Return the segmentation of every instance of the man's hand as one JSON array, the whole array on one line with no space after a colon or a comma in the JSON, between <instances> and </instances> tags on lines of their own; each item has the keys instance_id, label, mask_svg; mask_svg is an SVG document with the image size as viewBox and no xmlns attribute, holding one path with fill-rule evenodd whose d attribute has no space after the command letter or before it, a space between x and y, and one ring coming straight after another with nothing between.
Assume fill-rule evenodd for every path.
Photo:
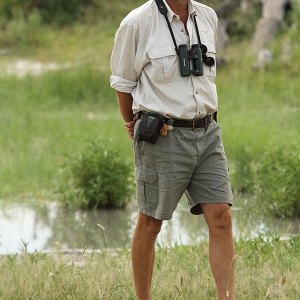
<instances>
[{"instance_id":1,"label":"man's hand","mask_svg":"<svg viewBox=\"0 0 300 300\"><path fill-rule=\"evenodd\" d=\"M130 138L132 138L133 140L134 132L134 127L137 120L135 117L133 120L129 122L125 122L125 129Z\"/></svg>"}]
</instances>

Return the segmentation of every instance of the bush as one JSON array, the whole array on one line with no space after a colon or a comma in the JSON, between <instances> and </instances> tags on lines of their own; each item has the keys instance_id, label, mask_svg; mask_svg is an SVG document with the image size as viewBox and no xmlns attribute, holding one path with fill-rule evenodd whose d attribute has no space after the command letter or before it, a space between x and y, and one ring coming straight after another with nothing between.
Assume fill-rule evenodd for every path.
<instances>
[{"instance_id":1,"label":"bush","mask_svg":"<svg viewBox=\"0 0 300 300\"><path fill-rule=\"evenodd\" d=\"M244 146L238 146L234 154L234 168L232 178L232 184L234 192L243 193L253 193L254 191L255 164L254 152Z\"/></svg>"},{"instance_id":2,"label":"bush","mask_svg":"<svg viewBox=\"0 0 300 300\"><path fill-rule=\"evenodd\" d=\"M15 18L17 14L21 13L26 19L35 9L39 11L42 17L43 22L47 23L68 24L73 22L83 15L83 11L85 7L90 6L96 2L92 0L70 0L66 1L56 0L2 0L0 6L0 15L3 19L10 20Z\"/></svg>"},{"instance_id":3,"label":"bush","mask_svg":"<svg viewBox=\"0 0 300 300\"><path fill-rule=\"evenodd\" d=\"M3 42L9 45L20 45L20 44L28 46L29 45L38 45L45 44L45 37L42 33L41 22L42 24L41 16L38 11L33 11L26 19L22 14L18 14L14 19L7 24L7 30L1 32L1 37L0 42Z\"/></svg>"},{"instance_id":4,"label":"bush","mask_svg":"<svg viewBox=\"0 0 300 300\"><path fill-rule=\"evenodd\" d=\"M300 152L296 149L290 149L270 148L270 150L265 153L257 167L256 185L258 201L270 212L274 215L280 217L300 217Z\"/></svg>"},{"instance_id":5,"label":"bush","mask_svg":"<svg viewBox=\"0 0 300 300\"><path fill-rule=\"evenodd\" d=\"M114 147L103 140L91 141L84 154L76 156L70 157L68 161L63 168L65 179L60 189L63 201L67 206L74 208L82 208L86 209L101 208L123 208L128 204L132 191L132 184L133 182L131 166L121 158L119 153Z\"/></svg>"},{"instance_id":6,"label":"bush","mask_svg":"<svg viewBox=\"0 0 300 300\"><path fill-rule=\"evenodd\" d=\"M254 30L255 32L256 25L261 15L261 4L258 0L255 4L254 2L253 8L250 9L246 11L242 11L238 8L237 10L232 16L229 20L228 25L228 32L231 37L235 37L238 40L247 38L248 39L252 37Z\"/></svg>"}]
</instances>

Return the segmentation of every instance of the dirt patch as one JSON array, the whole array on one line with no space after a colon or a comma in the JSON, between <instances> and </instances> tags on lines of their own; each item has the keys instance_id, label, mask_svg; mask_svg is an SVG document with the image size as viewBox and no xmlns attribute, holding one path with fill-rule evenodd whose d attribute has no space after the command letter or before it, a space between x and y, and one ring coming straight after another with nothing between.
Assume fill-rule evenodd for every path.
<instances>
[{"instance_id":1,"label":"dirt patch","mask_svg":"<svg viewBox=\"0 0 300 300\"><path fill-rule=\"evenodd\" d=\"M53 71L70 68L71 67L75 65L71 63L68 63L60 64L53 62L47 63L43 63L39 61L23 59L16 59L15 61L8 63L4 66L4 74L7 75L12 75L16 76L20 78L24 77L27 75L39 75L47 71Z\"/></svg>"},{"instance_id":2,"label":"dirt patch","mask_svg":"<svg viewBox=\"0 0 300 300\"><path fill-rule=\"evenodd\" d=\"M44 254L50 257L51 257L57 261L62 261L67 264L82 267L89 261L90 261L96 256L115 256L118 254L118 250L116 249L92 250L84 249L69 249L71 250L49 251L41 251L36 253L42 255ZM18 258L16 259L20 259L26 255L34 255L34 253L22 253L18 254L13 254ZM0 255L0 261L4 259L11 255Z\"/></svg>"}]
</instances>

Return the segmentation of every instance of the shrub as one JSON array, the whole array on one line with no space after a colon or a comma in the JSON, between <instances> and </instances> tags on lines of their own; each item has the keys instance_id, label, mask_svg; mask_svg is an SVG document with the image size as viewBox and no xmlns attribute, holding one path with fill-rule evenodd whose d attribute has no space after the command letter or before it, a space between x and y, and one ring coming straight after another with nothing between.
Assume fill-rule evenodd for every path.
<instances>
[{"instance_id":1,"label":"shrub","mask_svg":"<svg viewBox=\"0 0 300 300\"><path fill-rule=\"evenodd\" d=\"M270 148L263 156L257 167L256 185L258 201L270 212L274 215L280 217L300 217L300 152L295 149L290 149Z\"/></svg>"},{"instance_id":2,"label":"shrub","mask_svg":"<svg viewBox=\"0 0 300 300\"><path fill-rule=\"evenodd\" d=\"M41 14L43 22L48 23L52 23L65 24L73 22L83 15L83 11L85 7L95 4L96 2L92 0L69 0L67 1L55 0L2 0L0 6L0 16L5 19L8 20L15 18L16 14L22 13L22 14L26 19L34 10L38 10Z\"/></svg>"},{"instance_id":3,"label":"shrub","mask_svg":"<svg viewBox=\"0 0 300 300\"><path fill-rule=\"evenodd\" d=\"M237 7L237 11L233 14L229 20L228 27L228 32L231 37L234 37L238 39L248 38L249 39L255 30L257 22L259 19L261 15L261 4L258 0L256 3L254 3L252 8L248 10L244 11Z\"/></svg>"},{"instance_id":4,"label":"shrub","mask_svg":"<svg viewBox=\"0 0 300 300\"><path fill-rule=\"evenodd\" d=\"M128 204L132 191L132 184L133 182L131 166L120 157L119 151L109 144L101 139L91 142L85 151L81 155L70 157L68 161L63 168L65 179L60 188L63 202L68 206L74 208L82 208L86 209L101 208L123 208Z\"/></svg>"},{"instance_id":5,"label":"shrub","mask_svg":"<svg viewBox=\"0 0 300 300\"><path fill-rule=\"evenodd\" d=\"M234 167L232 179L232 185L235 192L242 193L253 193L254 186L255 168L255 161L253 151L252 151L244 146L238 146L234 154Z\"/></svg>"},{"instance_id":6,"label":"shrub","mask_svg":"<svg viewBox=\"0 0 300 300\"><path fill-rule=\"evenodd\" d=\"M41 16L38 11L33 11L26 19L22 14L18 14L12 21L7 24L7 30L2 32L1 42L3 41L9 45L13 44L14 45L20 45L20 44L28 46L29 45L38 45L45 44L45 37L42 33L41 22L42 24Z\"/></svg>"}]
</instances>

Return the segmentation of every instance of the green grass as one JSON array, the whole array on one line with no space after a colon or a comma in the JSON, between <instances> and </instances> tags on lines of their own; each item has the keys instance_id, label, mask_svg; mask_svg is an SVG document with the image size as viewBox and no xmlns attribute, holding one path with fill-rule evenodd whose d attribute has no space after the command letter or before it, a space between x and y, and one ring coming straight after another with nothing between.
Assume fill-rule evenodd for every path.
<instances>
[{"instance_id":1,"label":"green grass","mask_svg":"<svg viewBox=\"0 0 300 300\"><path fill-rule=\"evenodd\" d=\"M75 64L70 69L46 73L40 76L30 76L20 79L14 76L0 77L0 184L0 198L5 199L16 197L21 200L46 198L50 200L57 200L55 193L61 180L61 167L65 162L65 156L81 153L90 140L101 138L110 140L120 149L124 159L132 162L133 157L131 143L124 131L123 123L119 114L114 93L109 87L109 58L113 41L113 35L121 18L121 12L111 20L79 24L61 29L46 27L41 28L43 37L40 43L9 48L10 53L0 56L0 72L17 58L34 59L45 63L54 62ZM266 70L255 72L250 69L255 59L249 50L249 42L235 43L227 49L228 65L218 70L219 118L232 176L247 176L248 168L238 167L237 160L243 164L248 163L243 151L249 151L251 160L256 162L264 151L276 147L299 149L300 111L300 87L298 78L300 53L299 44L295 44L293 58L283 64L280 60L280 50L285 38L280 37L272 46L276 49L274 65ZM105 299L134 299L134 295L130 265L130 256L128 250L121 250L114 256L107 254L84 255L85 265L80 267L59 257L55 259L41 254L29 254L19 257L9 256L0 260L0 299L99 299L100 295ZM297 299L300 292L297 280L300 270L299 260L300 240L280 241L272 236L266 243L262 238L251 241L238 241L236 247L237 251L236 270L237 299ZM159 249L156 262L153 284L153 299L216 299L215 290L208 263L207 244L196 246L180 246L169 249ZM122 4L122 15L136 4L126 1ZM111 8L108 1L103 11L108 12ZM251 182L245 182L251 191ZM295 41L297 34L290 34Z\"/></svg>"},{"instance_id":2,"label":"green grass","mask_svg":"<svg viewBox=\"0 0 300 300\"><path fill-rule=\"evenodd\" d=\"M113 140L122 150L125 157L132 159L130 141L124 133L122 121L117 106L113 90L109 89L109 75L94 68L90 65L54 72L46 73L40 76L28 76L22 79L11 77L0 78L1 88L0 92L1 128L6 128L0 132L0 160L1 164L0 183L2 187L0 196L4 197L12 194L38 192L40 190L53 190L60 179L60 168L66 155L80 152L89 140L101 137ZM299 101L300 89L297 78L286 72L263 71L256 73L250 70L251 65L248 60L239 69L236 61L232 61L227 67L220 69L218 75L219 106L219 120L223 133L223 139L231 168L234 173L234 162L238 152L244 147L248 148L254 158L260 157L262 152L276 144L285 147L299 146Z\"/></svg>"},{"instance_id":3,"label":"green grass","mask_svg":"<svg viewBox=\"0 0 300 300\"><path fill-rule=\"evenodd\" d=\"M122 13L111 19L107 19L92 24L93 18L88 22L78 23L61 29L54 27L41 27L44 43L31 46L15 47L6 55L0 56L0 71L4 70L6 66L18 58L32 59L47 63L51 62L68 63L74 66L64 70L48 72L40 76L30 76L20 79L14 76L0 77L0 124L2 129L0 133L0 158L1 168L0 172L1 198L27 194L38 194L42 191L51 192L55 191L61 178L60 166L64 163L66 155L80 153L89 140L101 137L114 141L116 147L120 147L125 158L132 162L131 142L124 133L123 125L117 106L114 93L109 87L109 58L113 43L113 36ZM247 149L255 162L262 153L276 145L282 147L299 148L300 112L300 87L298 80L299 65L295 63L300 55L299 45L295 41L295 28L290 33L277 39L274 44L275 54L274 63L269 69L255 72L251 68L255 58L249 50L249 41L234 43L227 49L225 54L229 62L225 67L219 68L217 80L219 99L219 122L222 128L225 147L228 157L232 176L243 177L244 168L235 168L235 162L241 157L244 164L243 149ZM280 59L280 48L287 39L294 42L292 58L283 64ZM135 3L129 5L124 2L121 11L129 10Z\"/></svg>"},{"instance_id":4,"label":"green grass","mask_svg":"<svg viewBox=\"0 0 300 300\"><path fill-rule=\"evenodd\" d=\"M6 110L2 113L7 117L1 119L2 129L5 125L5 132L1 132L1 145L0 149L1 153L1 171L0 175L1 189L1 196L15 195L21 193L33 193L42 190L55 190L60 179L60 168L65 161L66 156L80 153L89 141L101 137L114 141L116 147L123 148L127 148L126 155L130 155L131 151L130 142L124 135L120 134L123 130L122 124L117 113L111 110L103 112L100 105L95 104L85 105L81 104L76 107L69 107L58 109L45 110L37 107L31 108L25 107L23 111L8 111Z\"/></svg>"},{"instance_id":5,"label":"green grass","mask_svg":"<svg viewBox=\"0 0 300 300\"><path fill-rule=\"evenodd\" d=\"M233 149L240 145L256 149L258 156L260 150L273 143L285 146L293 144L299 144L298 134L300 126L300 87L295 77L294 71L284 67L279 62L267 70L255 71L251 70L251 65L254 59L251 55L247 54L247 43L233 50L235 55L227 66L218 73L218 83L220 115L220 123L222 124L225 144L230 155L234 153ZM240 58L238 53L244 53L244 56Z\"/></svg>"},{"instance_id":6,"label":"green grass","mask_svg":"<svg viewBox=\"0 0 300 300\"><path fill-rule=\"evenodd\" d=\"M1 283L0 290L0 299L121 299L134 299L134 294L129 250L123 249L112 254L107 252L99 253L76 255L66 258L58 252L55 258L37 253L18 256L9 256L1 259L0 264L1 268L0 279ZM236 299L245 300L284 299L297 300L300 292L298 281L300 266L298 256L300 249L300 237L287 241L280 241L276 236L258 237L252 241L242 240L236 243L235 279L236 287ZM160 248L157 252L152 289L153 299L204 299L208 300L216 298L214 283L209 265L207 243L203 243L196 246L178 246L171 248Z\"/></svg>"},{"instance_id":7,"label":"green grass","mask_svg":"<svg viewBox=\"0 0 300 300\"><path fill-rule=\"evenodd\" d=\"M0 132L1 173L0 171L1 193L2 197L13 194L37 192L46 189L55 189L57 184L60 180L60 166L65 162L65 156L78 153L85 147L88 141L100 137L110 140L115 140L116 147L124 149L123 154L130 155L131 151L130 142L123 133L122 122L117 111L117 106L113 91L109 87L108 76L104 76L97 70L87 67L87 68L47 73L39 77L28 77L21 79L10 77L0 79L2 88L0 92L1 104L1 116L0 120L1 128L6 128Z\"/></svg>"}]
</instances>

